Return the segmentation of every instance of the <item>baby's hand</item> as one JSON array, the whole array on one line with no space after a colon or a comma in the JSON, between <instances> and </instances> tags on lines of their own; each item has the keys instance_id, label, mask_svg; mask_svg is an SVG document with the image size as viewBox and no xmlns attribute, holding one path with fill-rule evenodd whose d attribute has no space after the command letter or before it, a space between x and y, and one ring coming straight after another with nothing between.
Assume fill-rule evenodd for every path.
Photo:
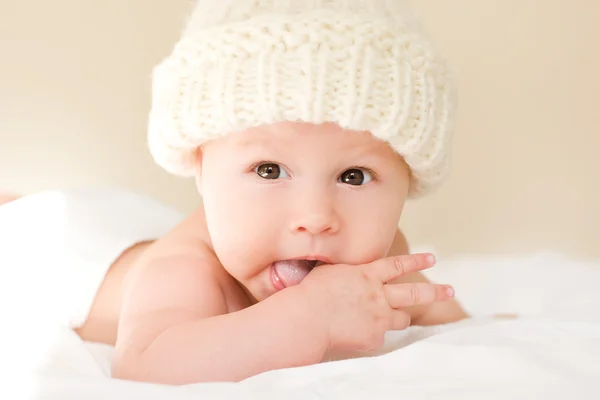
<instances>
[{"instance_id":1,"label":"baby's hand","mask_svg":"<svg viewBox=\"0 0 600 400\"><path fill-rule=\"evenodd\" d=\"M446 300L455 296L451 286L428 283L413 283L391 284L389 282L404 275L432 267L435 263L435 257L427 254L393 256L363 265L326 265L315 268L300 284L309 302L319 317L318 321L329 333L329 348L333 350L376 351L383 345L385 331L391 330L404 330L410 325L410 316L403 308Z\"/></svg>"}]
</instances>

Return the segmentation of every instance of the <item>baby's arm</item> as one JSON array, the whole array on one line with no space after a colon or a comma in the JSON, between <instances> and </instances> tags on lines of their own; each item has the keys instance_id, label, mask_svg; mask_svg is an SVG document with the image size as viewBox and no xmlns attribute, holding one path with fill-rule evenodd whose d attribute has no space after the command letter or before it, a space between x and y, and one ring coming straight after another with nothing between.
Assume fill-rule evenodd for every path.
<instances>
[{"instance_id":1,"label":"baby's arm","mask_svg":"<svg viewBox=\"0 0 600 400\"><path fill-rule=\"evenodd\" d=\"M237 381L268 370L313 364L320 361L327 348L327 335L314 319L313 312L293 288L280 292L255 305L240 311L228 313L228 308L211 259L194 256L180 256L154 262L143 270L131 289L123 309L112 372L114 378L172 384L185 384L206 381Z\"/></svg>"},{"instance_id":2,"label":"baby's arm","mask_svg":"<svg viewBox=\"0 0 600 400\"><path fill-rule=\"evenodd\" d=\"M454 322L470 317L454 298L441 302L436 302L425 305L412 307L406 310L411 316L411 324L424 326L429 325L436 325ZM398 229L388 256L409 254L409 248L405 236ZM416 272L397 279L395 282L399 283L430 282L422 273Z\"/></svg>"}]
</instances>

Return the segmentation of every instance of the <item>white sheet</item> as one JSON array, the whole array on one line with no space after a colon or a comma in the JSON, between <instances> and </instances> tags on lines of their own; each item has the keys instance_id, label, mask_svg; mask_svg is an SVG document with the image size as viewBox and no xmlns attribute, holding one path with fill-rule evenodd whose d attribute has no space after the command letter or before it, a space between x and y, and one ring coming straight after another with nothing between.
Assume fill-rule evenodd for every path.
<instances>
[{"instance_id":1,"label":"white sheet","mask_svg":"<svg viewBox=\"0 0 600 400\"><path fill-rule=\"evenodd\" d=\"M216 399L349 399L359 398L380 399L600 399L600 296L597 289L600 264L577 262L553 255L541 255L524 258L463 259L440 264L438 272L429 274L441 279L444 274L452 274L452 280L466 307L476 315L474 319L445 326L417 328L387 335L385 354L377 357L348 360L300 368L268 372L237 384L219 383L173 387L112 380L108 376L111 347L83 343L73 332L55 328L41 333L12 326L4 330L6 338L0 342L0 377L7 378L5 383L0 382L0 399ZM491 311L522 312L525 318L513 321L499 321L484 317ZM517 270L523 272L519 281L504 278Z\"/></svg>"}]
</instances>

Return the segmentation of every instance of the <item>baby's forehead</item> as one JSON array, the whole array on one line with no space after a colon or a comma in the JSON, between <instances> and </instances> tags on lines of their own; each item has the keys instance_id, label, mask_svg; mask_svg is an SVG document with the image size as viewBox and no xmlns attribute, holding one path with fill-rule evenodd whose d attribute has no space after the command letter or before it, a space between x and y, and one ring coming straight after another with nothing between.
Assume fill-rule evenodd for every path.
<instances>
[{"instance_id":1,"label":"baby's forehead","mask_svg":"<svg viewBox=\"0 0 600 400\"><path fill-rule=\"evenodd\" d=\"M405 160L385 141L376 137L369 132L348 130L333 123L319 124L311 124L299 122L286 122L266 125L262 125L241 131L231 133L220 139L212 141L214 145L207 145L216 149L206 153L211 153L210 159L217 162L226 160L249 161L267 160L273 162L310 162L312 166L318 164L322 166L329 165L336 168L341 164L355 164L391 172L396 171L403 172L406 168Z\"/></svg>"},{"instance_id":2,"label":"baby's forehead","mask_svg":"<svg viewBox=\"0 0 600 400\"><path fill-rule=\"evenodd\" d=\"M300 122L281 122L277 123L256 126L237 133L232 138L231 143L237 147L243 148L262 147L278 147L283 146L287 148L304 145L343 150L377 151L390 148L388 144L365 131L355 131L346 129L334 123L315 124Z\"/></svg>"}]
</instances>

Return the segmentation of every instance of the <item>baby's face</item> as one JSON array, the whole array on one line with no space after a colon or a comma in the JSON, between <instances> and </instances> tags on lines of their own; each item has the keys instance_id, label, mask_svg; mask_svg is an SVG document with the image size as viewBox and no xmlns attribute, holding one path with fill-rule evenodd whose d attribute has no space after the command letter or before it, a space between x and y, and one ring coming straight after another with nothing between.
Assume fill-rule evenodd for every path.
<instances>
[{"instance_id":1,"label":"baby's face","mask_svg":"<svg viewBox=\"0 0 600 400\"><path fill-rule=\"evenodd\" d=\"M409 172L405 162L383 142L376 140L370 133L346 131L334 124L315 125L299 123L282 123L252 129L210 142L203 147L201 172L198 182L203 198L208 228L214 249L224 267L236 279L259 301L281 289L281 283L273 282L271 267L275 262L283 260L316 258L328 263L361 264L386 256L392 242L408 192Z\"/></svg>"}]
</instances>

